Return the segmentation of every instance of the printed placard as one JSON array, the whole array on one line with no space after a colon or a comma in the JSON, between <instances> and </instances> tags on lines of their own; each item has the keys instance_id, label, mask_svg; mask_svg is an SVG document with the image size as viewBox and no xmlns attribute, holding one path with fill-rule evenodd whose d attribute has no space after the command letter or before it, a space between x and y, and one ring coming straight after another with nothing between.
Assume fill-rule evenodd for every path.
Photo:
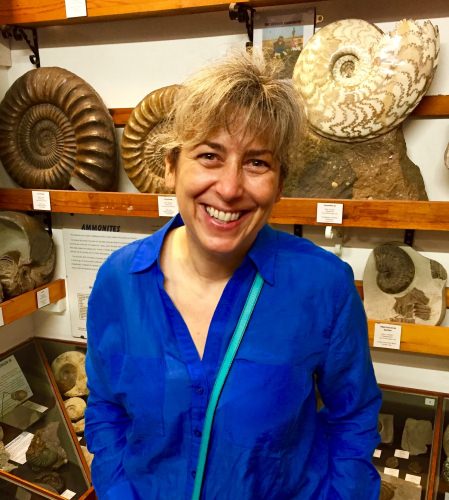
<instances>
[{"instance_id":1,"label":"printed placard","mask_svg":"<svg viewBox=\"0 0 449 500\"><path fill-rule=\"evenodd\" d=\"M381 323L376 323L374 329L374 339L373 346L378 347L392 349L400 349L401 333L402 329L401 325L396 325Z\"/></svg>"},{"instance_id":2,"label":"printed placard","mask_svg":"<svg viewBox=\"0 0 449 500\"><path fill-rule=\"evenodd\" d=\"M386 467L384 467L384 474L396 477L398 478L399 476L399 469L390 468Z\"/></svg>"},{"instance_id":3,"label":"printed placard","mask_svg":"<svg viewBox=\"0 0 449 500\"><path fill-rule=\"evenodd\" d=\"M26 464L26 453L33 438L33 434L25 431L23 432L5 446L5 450L10 454L10 460L17 463L22 464Z\"/></svg>"},{"instance_id":4,"label":"printed placard","mask_svg":"<svg viewBox=\"0 0 449 500\"><path fill-rule=\"evenodd\" d=\"M3 310L0 306L0 327L3 326L4 326Z\"/></svg>"},{"instance_id":5,"label":"printed placard","mask_svg":"<svg viewBox=\"0 0 449 500\"><path fill-rule=\"evenodd\" d=\"M179 211L176 197L172 196L158 196L158 210L159 216L174 217Z\"/></svg>"},{"instance_id":6,"label":"printed placard","mask_svg":"<svg viewBox=\"0 0 449 500\"><path fill-rule=\"evenodd\" d=\"M446 491L444 498L444 500L449 500L449 493L447 492Z\"/></svg>"},{"instance_id":7,"label":"printed placard","mask_svg":"<svg viewBox=\"0 0 449 500\"><path fill-rule=\"evenodd\" d=\"M87 16L86 0L65 0L66 18L80 17Z\"/></svg>"},{"instance_id":8,"label":"printed placard","mask_svg":"<svg viewBox=\"0 0 449 500\"><path fill-rule=\"evenodd\" d=\"M75 496L76 494L76 493L68 489L66 489L62 494L61 492L61 497L62 497L69 500Z\"/></svg>"},{"instance_id":9,"label":"printed placard","mask_svg":"<svg viewBox=\"0 0 449 500\"><path fill-rule=\"evenodd\" d=\"M51 211L50 193L47 191L32 191L32 195L33 207L34 210L49 211Z\"/></svg>"},{"instance_id":10,"label":"printed placard","mask_svg":"<svg viewBox=\"0 0 449 500\"><path fill-rule=\"evenodd\" d=\"M37 412L44 413L47 409L48 411L48 407L44 406L28 400L23 403L22 406L28 408L32 410L39 411Z\"/></svg>"},{"instance_id":11,"label":"printed placard","mask_svg":"<svg viewBox=\"0 0 449 500\"><path fill-rule=\"evenodd\" d=\"M409 459L409 451L404 450L400 449L396 449L394 453L394 456L399 458L408 459Z\"/></svg>"},{"instance_id":12,"label":"printed placard","mask_svg":"<svg viewBox=\"0 0 449 500\"><path fill-rule=\"evenodd\" d=\"M408 481L412 482L418 485L422 484L421 483L421 477L419 476L414 475L406 473L405 480Z\"/></svg>"},{"instance_id":13,"label":"printed placard","mask_svg":"<svg viewBox=\"0 0 449 500\"><path fill-rule=\"evenodd\" d=\"M19 365L14 355L11 355L0 362L0 392L2 401L1 406L2 405L0 419L2 422L9 412L32 396L33 394L24 374Z\"/></svg>"},{"instance_id":14,"label":"printed placard","mask_svg":"<svg viewBox=\"0 0 449 500\"><path fill-rule=\"evenodd\" d=\"M36 291L37 306L39 309L46 306L50 304L49 288L47 287L43 289L37 292Z\"/></svg>"},{"instance_id":15,"label":"printed placard","mask_svg":"<svg viewBox=\"0 0 449 500\"><path fill-rule=\"evenodd\" d=\"M382 457L381 456L382 451L378 449L375 449L373 453L373 457L378 458Z\"/></svg>"},{"instance_id":16,"label":"printed placard","mask_svg":"<svg viewBox=\"0 0 449 500\"><path fill-rule=\"evenodd\" d=\"M343 212L343 204L339 203L317 203L317 222L322 223L342 224Z\"/></svg>"},{"instance_id":17,"label":"printed placard","mask_svg":"<svg viewBox=\"0 0 449 500\"><path fill-rule=\"evenodd\" d=\"M431 398L427 397L425 399L425 405L430 406L435 406L435 400L436 402L435 398Z\"/></svg>"}]
</instances>

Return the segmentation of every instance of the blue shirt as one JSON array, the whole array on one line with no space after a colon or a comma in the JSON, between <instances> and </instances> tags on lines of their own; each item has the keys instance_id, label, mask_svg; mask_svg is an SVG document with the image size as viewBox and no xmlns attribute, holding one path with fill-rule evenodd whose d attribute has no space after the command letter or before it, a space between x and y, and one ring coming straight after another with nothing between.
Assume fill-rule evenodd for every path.
<instances>
[{"instance_id":1,"label":"blue shirt","mask_svg":"<svg viewBox=\"0 0 449 500\"><path fill-rule=\"evenodd\" d=\"M93 483L100 499L178 500L191 498L204 418L212 386L257 269L265 283L219 401L212 431L202 498L207 500L318 499L379 499L380 480L371 462L372 452L378 442L377 417L382 399L374 377L367 339L366 320L349 265L306 240L264 226L243 262L226 286L212 318L202 361L199 357L186 325L164 288L159 259L164 237L169 230L183 223L178 216L154 235L126 246L112 254L99 271L89 301L87 371L90 392L87 411L85 436L90 450L95 456L92 467ZM317 413L316 386L325 406Z\"/></svg>"}]
</instances>

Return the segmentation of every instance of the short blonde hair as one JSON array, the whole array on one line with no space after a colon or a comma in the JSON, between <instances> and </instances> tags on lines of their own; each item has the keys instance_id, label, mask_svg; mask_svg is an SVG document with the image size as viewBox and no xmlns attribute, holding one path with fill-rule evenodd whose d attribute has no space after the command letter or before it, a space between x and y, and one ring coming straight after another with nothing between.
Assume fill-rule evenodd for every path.
<instances>
[{"instance_id":1,"label":"short blonde hair","mask_svg":"<svg viewBox=\"0 0 449 500\"><path fill-rule=\"evenodd\" d=\"M166 154L172 162L176 161L177 155L182 147L201 143L215 131L223 128L228 130L238 125L238 133L251 138L262 136L267 141L275 157L281 164L281 179L285 178L289 169L289 152L297 139L301 122L301 107L299 103L299 96L290 80L279 79L276 75L280 68L277 62L266 60L262 54L238 52L202 69L183 85L176 99L172 113L172 136L166 145Z\"/></svg>"}]
</instances>

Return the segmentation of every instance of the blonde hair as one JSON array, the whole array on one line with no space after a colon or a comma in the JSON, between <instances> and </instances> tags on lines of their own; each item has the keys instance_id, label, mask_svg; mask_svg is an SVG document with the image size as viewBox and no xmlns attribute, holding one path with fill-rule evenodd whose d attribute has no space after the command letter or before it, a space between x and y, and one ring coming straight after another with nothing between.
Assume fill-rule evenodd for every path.
<instances>
[{"instance_id":1,"label":"blonde hair","mask_svg":"<svg viewBox=\"0 0 449 500\"><path fill-rule=\"evenodd\" d=\"M167 141L165 151L170 161L175 162L181 147L201 143L215 131L220 129L233 130L238 126L237 132L250 138L263 137L268 143L275 157L281 164L281 178L285 178L289 168L289 152L298 137L301 120L301 107L299 103L299 97L290 80L279 79L276 74L279 70L278 63L266 60L262 54L239 52L227 57L202 69L184 84L178 94L173 107L172 116L171 140Z\"/></svg>"}]
</instances>

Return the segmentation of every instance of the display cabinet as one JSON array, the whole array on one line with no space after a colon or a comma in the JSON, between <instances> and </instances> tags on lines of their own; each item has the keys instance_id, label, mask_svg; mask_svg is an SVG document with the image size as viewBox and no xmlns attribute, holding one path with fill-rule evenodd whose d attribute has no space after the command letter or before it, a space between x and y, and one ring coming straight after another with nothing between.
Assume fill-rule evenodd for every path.
<instances>
[{"instance_id":1,"label":"display cabinet","mask_svg":"<svg viewBox=\"0 0 449 500\"><path fill-rule=\"evenodd\" d=\"M6 455L2 455L3 462L0 471L0 497L17 499L52 498L94 498L90 489L90 475L75 434L67 420L67 414L62 408L60 395L50 374L51 370L44 351L52 352L46 343L34 339L22 344L2 355L0 359L0 387L2 394L1 399L0 424L2 428L4 449L9 455L8 462Z\"/></svg>"},{"instance_id":2,"label":"display cabinet","mask_svg":"<svg viewBox=\"0 0 449 500\"><path fill-rule=\"evenodd\" d=\"M442 416L440 429L441 433L440 445L436 462L436 475L434 493L433 499L438 500L449 500L449 459L448 455L449 447L449 398L444 398L442 404Z\"/></svg>"},{"instance_id":3,"label":"display cabinet","mask_svg":"<svg viewBox=\"0 0 449 500\"><path fill-rule=\"evenodd\" d=\"M383 402L379 418L379 432L382 439L373 455L373 462L382 477L383 498L411 500L421 500L433 498L435 457L438 449L436 430L439 426L438 418L439 398L437 394L405 389L383 388Z\"/></svg>"}]
</instances>

